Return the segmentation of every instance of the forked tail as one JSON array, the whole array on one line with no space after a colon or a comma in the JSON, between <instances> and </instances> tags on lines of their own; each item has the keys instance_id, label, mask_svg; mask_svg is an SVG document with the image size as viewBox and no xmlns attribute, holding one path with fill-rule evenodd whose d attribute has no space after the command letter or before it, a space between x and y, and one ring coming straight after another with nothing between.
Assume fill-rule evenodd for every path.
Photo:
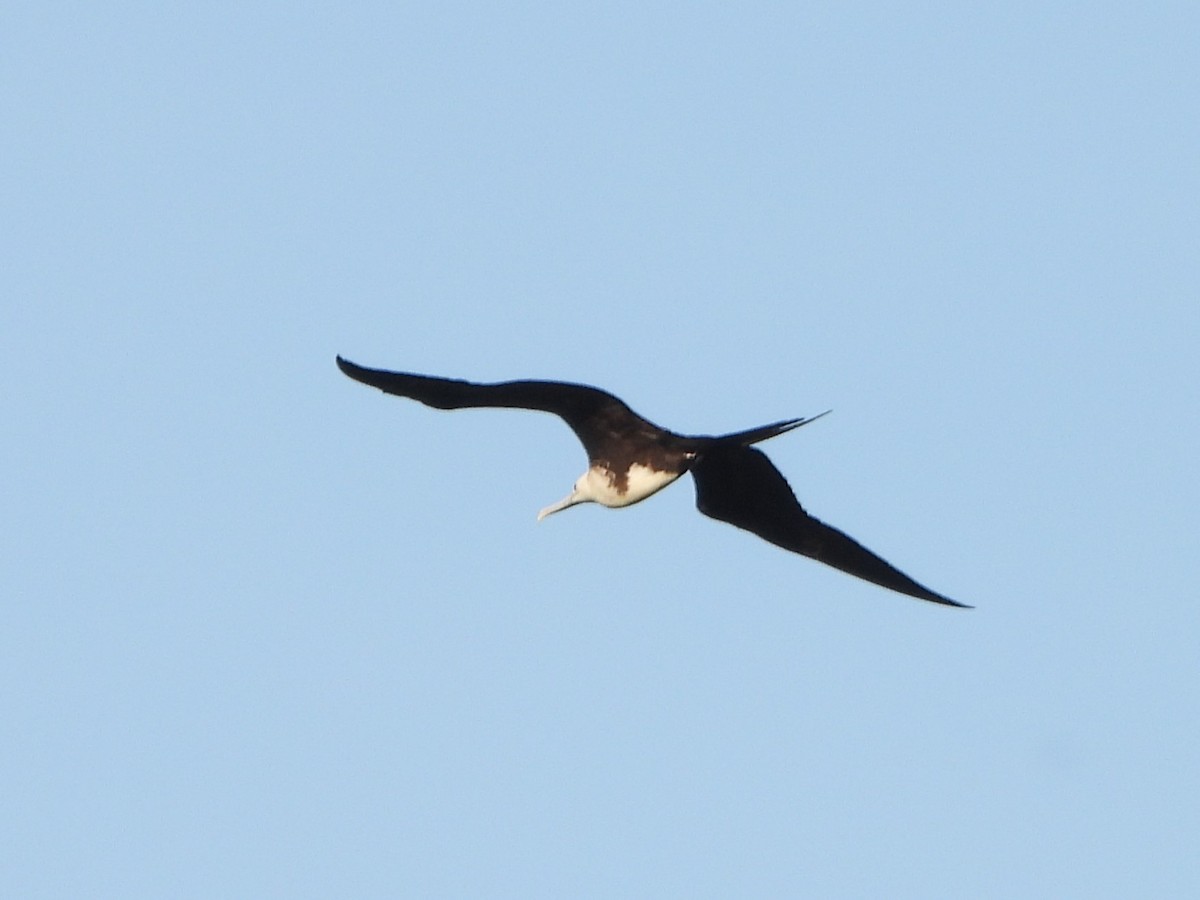
<instances>
[{"instance_id":1,"label":"forked tail","mask_svg":"<svg viewBox=\"0 0 1200 900\"><path fill-rule=\"evenodd\" d=\"M777 436L814 421L828 414L831 410L826 411L812 417L785 420L745 431L716 436L716 439L725 442L737 443L744 446L760 442Z\"/></svg>"}]
</instances>

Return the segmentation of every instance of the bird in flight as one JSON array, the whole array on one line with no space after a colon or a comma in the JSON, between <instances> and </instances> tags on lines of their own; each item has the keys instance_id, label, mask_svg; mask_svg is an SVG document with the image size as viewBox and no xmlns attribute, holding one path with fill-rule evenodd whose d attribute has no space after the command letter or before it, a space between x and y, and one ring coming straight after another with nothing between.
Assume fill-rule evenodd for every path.
<instances>
[{"instance_id":1,"label":"bird in flight","mask_svg":"<svg viewBox=\"0 0 1200 900\"><path fill-rule=\"evenodd\" d=\"M899 593L948 606L967 607L918 583L844 533L807 514L783 476L760 450L752 445L807 424L820 416L785 420L744 431L714 436L683 436L661 428L636 414L620 399L595 387L563 382L534 380L482 383L362 367L337 356L337 366L350 378L394 395L408 398L438 409L511 408L544 411L561 417L584 445L590 465L565 498L539 511L538 519L580 503L595 502L608 507L624 507L643 500L690 471L695 483L697 507L702 514L751 532L769 542Z\"/></svg>"}]
</instances>

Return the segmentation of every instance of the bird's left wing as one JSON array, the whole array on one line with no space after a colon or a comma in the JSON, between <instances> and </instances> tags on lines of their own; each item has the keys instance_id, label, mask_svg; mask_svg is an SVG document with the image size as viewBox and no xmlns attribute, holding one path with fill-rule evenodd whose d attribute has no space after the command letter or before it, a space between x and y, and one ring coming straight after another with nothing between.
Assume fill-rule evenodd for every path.
<instances>
[{"instance_id":1,"label":"bird's left wing","mask_svg":"<svg viewBox=\"0 0 1200 900\"><path fill-rule=\"evenodd\" d=\"M696 483L697 507L703 514L747 530L784 549L804 555L860 578L913 597L951 606L966 606L924 587L842 532L809 515L800 504L783 476L762 452L748 446L721 443L713 445L699 453L690 470Z\"/></svg>"},{"instance_id":2,"label":"bird's left wing","mask_svg":"<svg viewBox=\"0 0 1200 900\"><path fill-rule=\"evenodd\" d=\"M494 383L481 383L363 367L337 356L337 366L350 378L394 395L412 399L432 407L445 410L468 408L508 408L537 410L551 413L563 418L580 439L590 455L596 438L608 431L631 427L645 422L616 397L602 390L585 385L553 381L524 380Z\"/></svg>"}]
</instances>

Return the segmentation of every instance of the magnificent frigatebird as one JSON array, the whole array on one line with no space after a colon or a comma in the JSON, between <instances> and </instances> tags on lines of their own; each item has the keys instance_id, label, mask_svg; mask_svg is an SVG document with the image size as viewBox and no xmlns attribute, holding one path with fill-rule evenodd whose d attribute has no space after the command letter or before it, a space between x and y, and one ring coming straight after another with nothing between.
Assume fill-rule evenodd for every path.
<instances>
[{"instance_id":1,"label":"magnificent frigatebird","mask_svg":"<svg viewBox=\"0 0 1200 900\"><path fill-rule=\"evenodd\" d=\"M494 407L539 410L560 416L581 440L589 459L589 469L576 481L569 496L539 511L538 519L582 502L596 502L608 507L624 507L643 500L690 471L695 482L698 511L751 532L776 545L906 595L950 606L966 606L924 587L840 531L807 514L784 478L763 453L751 446L811 422L819 416L786 420L739 432L715 436L683 436L661 428L639 416L617 397L595 387L555 381L522 380L496 383L480 383L361 367L338 356L337 365L349 377L393 395L409 398L438 409Z\"/></svg>"}]
</instances>

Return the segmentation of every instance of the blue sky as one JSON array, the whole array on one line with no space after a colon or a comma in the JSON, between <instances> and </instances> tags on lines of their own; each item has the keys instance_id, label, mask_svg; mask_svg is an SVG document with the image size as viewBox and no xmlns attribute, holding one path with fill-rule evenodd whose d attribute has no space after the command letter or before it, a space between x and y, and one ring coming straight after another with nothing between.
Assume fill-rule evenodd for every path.
<instances>
[{"instance_id":1,"label":"blue sky","mask_svg":"<svg viewBox=\"0 0 1200 900\"><path fill-rule=\"evenodd\" d=\"M1181 897L1199 892L1200 596L1196 550L1200 308L1200 69L1192 4L231 4L11 4L0 17L3 130L3 564L0 568L0 894L16 897L641 896ZM363 364L486 380L539 376L599 384L675 431L716 432L835 410L767 448L808 509L974 611L943 609L881 590L697 515L689 480L622 512L583 506L536 524L535 511L564 494L586 463L573 435L553 417L498 411L441 413L354 385L333 367L336 352Z\"/></svg>"}]
</instances>

